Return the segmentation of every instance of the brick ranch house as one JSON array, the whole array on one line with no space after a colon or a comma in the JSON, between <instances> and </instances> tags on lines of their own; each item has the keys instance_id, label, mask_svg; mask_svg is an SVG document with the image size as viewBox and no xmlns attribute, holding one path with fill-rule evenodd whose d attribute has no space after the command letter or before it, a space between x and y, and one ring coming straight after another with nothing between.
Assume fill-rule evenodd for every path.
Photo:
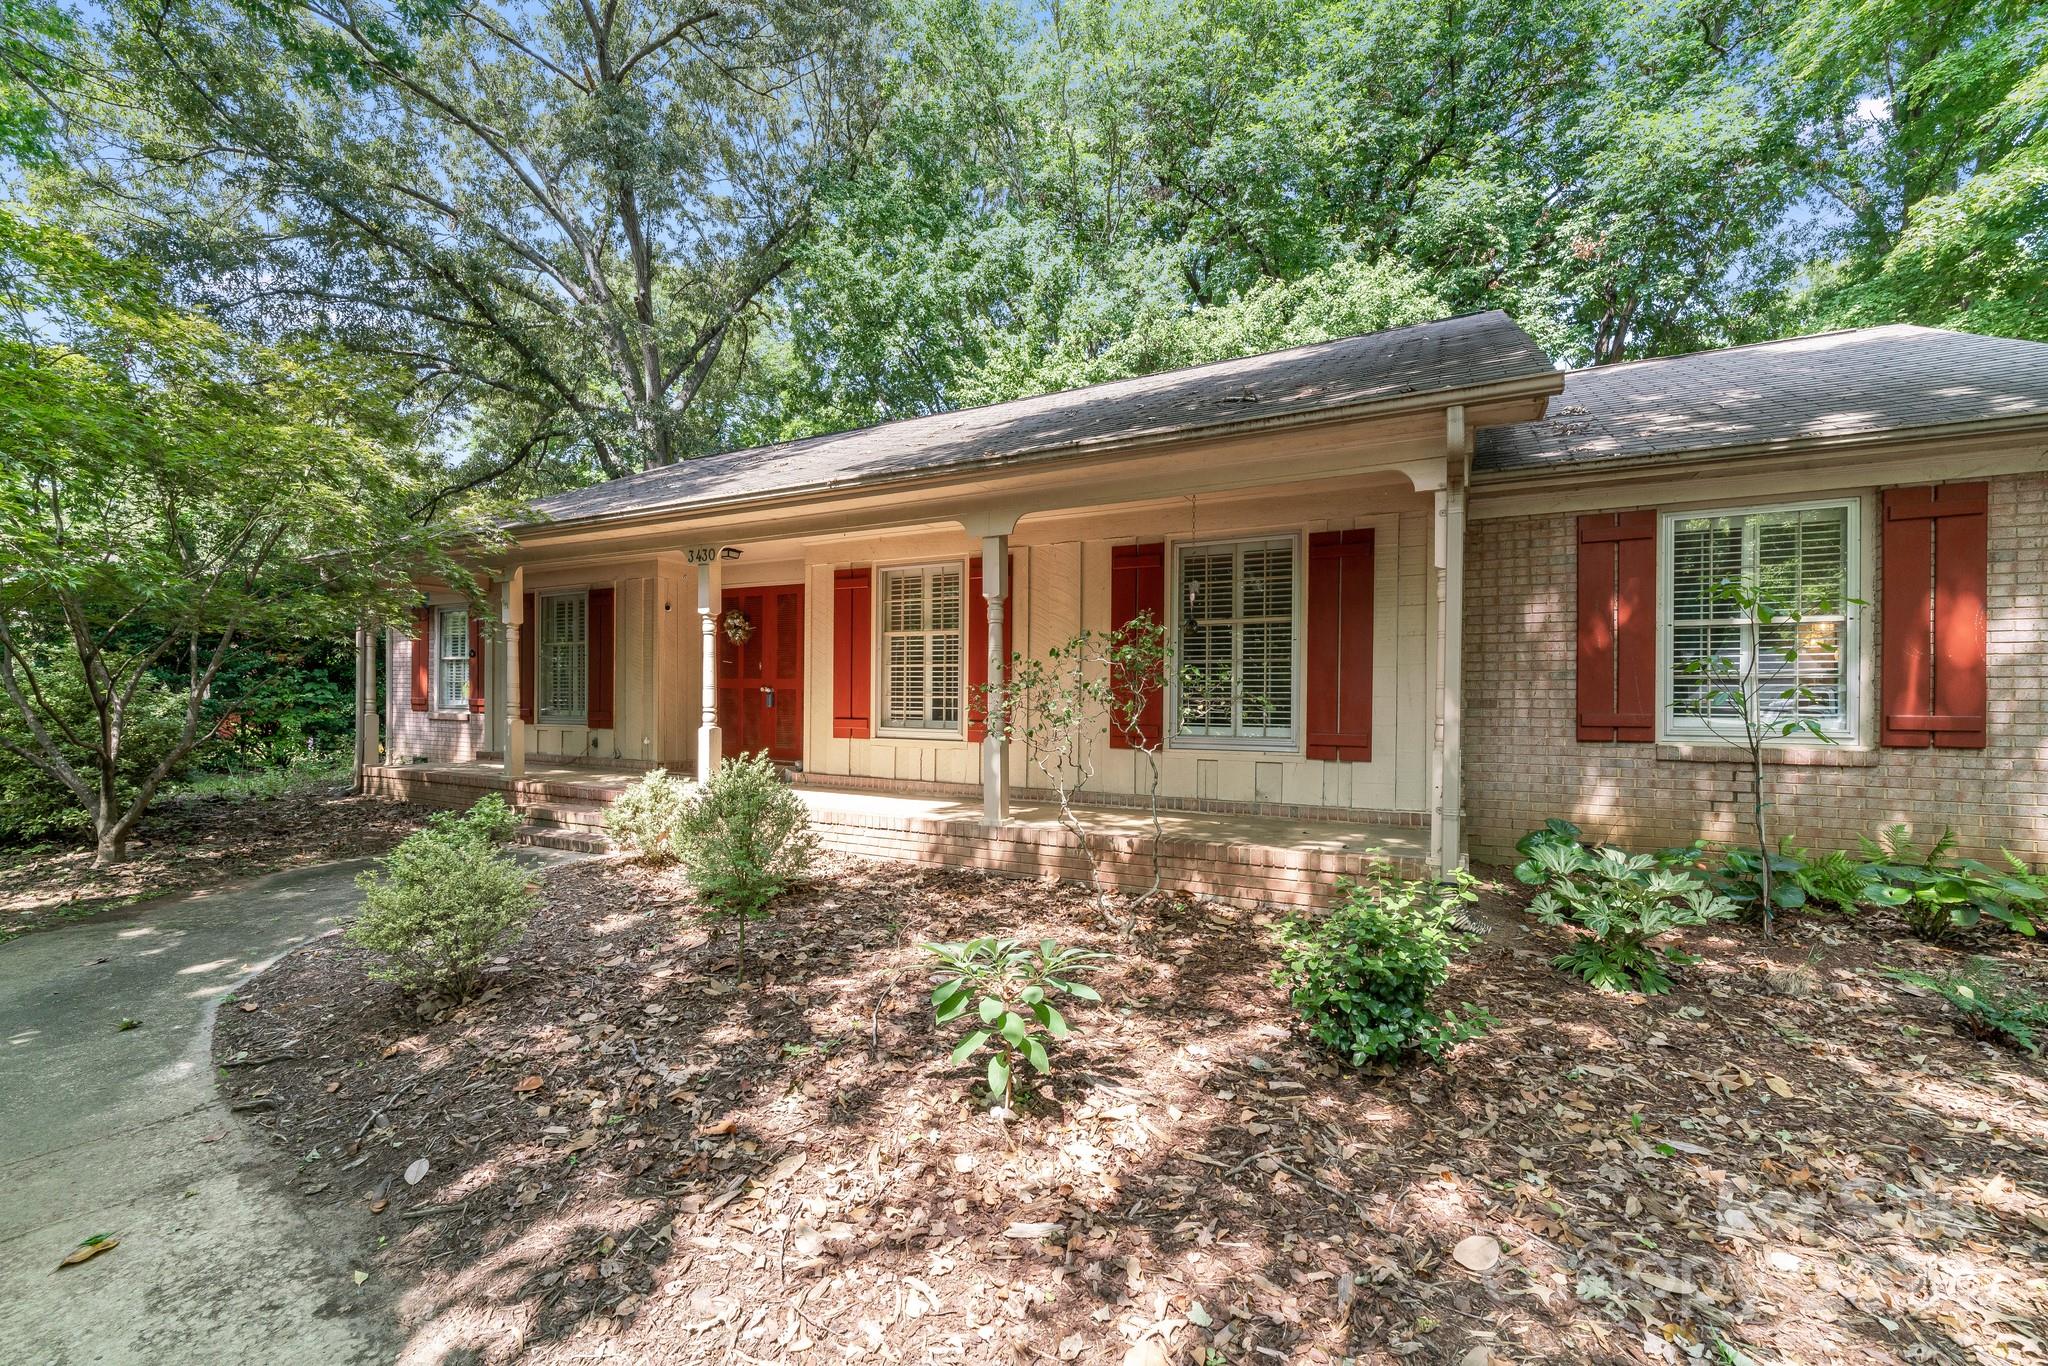
<instances>
[{"instance_id":1,"label":"brick ranch house","mask_svg":"<svg viewBox=\"0 0 2048 1366\"><path fill-rule=\"evenodd\" d=\"M1685 660L1747 649L1757 632L1714 601L1709 584L1758 563L1845 603L1800 628L1807 713L1831 739L1773 746L1783 826L1803 844L1837 848L1895 821L1927 838L1952 825L1969 849L2048 857L2048 668L2043 629L2048 533L2048 345L1893 325L1561 374L1508 316L1491 312L996 405L708 457L549 498L488 566L487 630L473 604L431 585L412 631L387 634L388 704L380 721L364 692L362 780L371 791L450 805L508 789L543 834L588 836L606 799L641 769L702 773L726 752L766 750L791 773L835 847L1032 874L1082 871L1020 747L987 738L977 716L981 688L1010 659L1151 610L1183 659L1222 665L1264 701L1166 698L1157 711L1171 881L1218 895L1302 903L1378 854L1418 868L1504 858L1518 835L1554 815L1634 847L1740 836L1747 788L1734 753L1687 711ZM1149 880L1140 756L1101 734L1090 799L1095 841L1115 877Z\"/></svg>"}]
</instances>

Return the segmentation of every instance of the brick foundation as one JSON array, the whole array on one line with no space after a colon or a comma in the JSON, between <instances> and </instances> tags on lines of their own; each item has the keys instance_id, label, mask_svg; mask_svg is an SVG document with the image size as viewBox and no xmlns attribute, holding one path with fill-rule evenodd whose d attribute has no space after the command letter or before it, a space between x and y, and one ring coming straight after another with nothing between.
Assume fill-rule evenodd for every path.
<instances>
[{"instance_id":1,"label":"brick foundation","mask_svg":"<svg viewBox=\"0 0 2048 1366\"><path fill-rule=\"evenodd\" d=\"M1069 832L1050 825L985 826L974 820L893 817L813 805L814 826L827 849L854 856L982 870L1007 876L1085 881L1089 875L1088 860ZM1244 843L1169 839L1162 844L1163 885L1168 889L1238 902L1300 907L1329 905L1340 877L1359 877L1375 866L1391 862L1407 876L1421 875L1419 860L1324 850L1305 850ZM391 765L370 768L365 779L370 794L438 808L465 808L487 792L506 790L502 779L488 770L466 771ZM1090 836L1106 882L1129 891L1152 885L1150 839L1123 834ZM552 780L523 779L511 793L520 808L553 817L564 824L583 824L551 810L561 804L606 802L616 795L621 785Z\"/></svg>"}]
</instances>

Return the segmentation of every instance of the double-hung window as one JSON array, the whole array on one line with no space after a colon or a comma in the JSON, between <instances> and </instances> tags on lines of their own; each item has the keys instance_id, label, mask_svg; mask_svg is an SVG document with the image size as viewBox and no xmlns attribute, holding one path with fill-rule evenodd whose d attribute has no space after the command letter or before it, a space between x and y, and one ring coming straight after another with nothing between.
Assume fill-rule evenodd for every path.
<instances>
[{"instance_id":1,"label":"double-hung window","mask_svg":"<svg viewBox=\"0 0 2048 1366\"><path fill-rule=\"evenodd\" d=\"M468 610L463 607L444 607L437 611L438 673L436 696L439 709L451 711L468 708L471 666Z\"/></svg>"},{"instance_id":2,"label":"double-hung window","mask_svg":"<svg viewBox=\"0 0 2048 1366\"><path fill-rule=\"evenodd\" d=\"M882 725L889 730L950 733L961 731L964 704L963 567L958 563L880 569Z\"/></svg>"},{"instance_id":3,"label":"double-hung window","mask_svg":"<svg viewBox=\"0 0 2048 1366\"><path fill-rule=\"evenodd\" d=\"M1810 723L1831 740L1854 739L1856 731L1858 552L1858 503L1844 501L1664 516L1660 548L1663 578L1660 665L1665 733L1675 738L1741 741L1750 719L1779 735L1786 723ZM1751 610L1725 586L1741 584L1769 611Z\"/></svg>"},{"instance_id":4,"label":"double-hung window","mask_svg":"<svg viewBox=\"0 0 2048 1366\"><path fill-rule=\"evenodd\" d=\"M584 592L543 595L537 601L538 633L536 640L536 699L539 720L561 724L581 724L586 716L588 701L588 598Z\"/></svg>"},{"instance_id":5,"label":"double-hung window","mask_svg":"<svg viewBox=\"0 0 2048 1366\"><path fill-rule=\"evenodd\" d=\"M1194 742L1248 742L1257 747L1281 748L1295 739L1298 572L1298 545L1293 537L1178 546L1176 556L1177 607L1176 736Z\"/></svg>"}]
</instances>

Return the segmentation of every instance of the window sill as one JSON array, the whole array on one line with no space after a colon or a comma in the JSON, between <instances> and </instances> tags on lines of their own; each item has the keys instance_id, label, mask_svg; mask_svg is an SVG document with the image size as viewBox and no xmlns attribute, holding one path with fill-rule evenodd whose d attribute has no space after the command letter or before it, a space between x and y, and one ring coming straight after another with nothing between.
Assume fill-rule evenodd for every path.
<instances>
[{"instance_id":1,"label":"window sill","mask_svg":"<svg viewBox=\"0 0 2048 1366\"><path fill-rule=\"evenodd\" d=\"M1798 767L1857 768L1875 767L1882 757L1876 749L1856 747L1845 743L1837 745L1806 744L1792 745L1767 745L1763 752L1765 764ZM1747 763L1748 752L1739 746L1713 742L1661 741L1656 745L1656 756L1659 761L1709 763Z\"/></svg>"},{"instance_id":2,"label":"window sill","mask_svg":"<svg viewBox=\"0 0 2048 1366\"><path fill-rule=\"evenodd\" d=\"M431 721L442 722L469 721L472 717L482 718L483 713L475 713L466 708L458 709L430 709L427 714Z\"/></svg>"},{"instance_id":3,"label":"window sill","mask_svg":"<svg viewBox=\"0 0 2048 1366\"><path fill-rule=\"evenodd\" d=\"M1222 737L1212 739L1192 737L1174 737L1164 747L1166 751L1204 755L1229 754L1246 754L1266 758L1304 758L1304 749L1298 741L1279 741L1263 744L1257 741Z\"/></svg>"},{"instance_id":4,"label":"window sill","mask_svg":"<svg viewBox=\"0 0 2048 1366\"><path fill-rule=\"evenodd\" d=\"M923 730L890 730L876 729L873 736L875 740L916 743L966 743L965 732L957 731Z\"/></svg>"}]
</instances>

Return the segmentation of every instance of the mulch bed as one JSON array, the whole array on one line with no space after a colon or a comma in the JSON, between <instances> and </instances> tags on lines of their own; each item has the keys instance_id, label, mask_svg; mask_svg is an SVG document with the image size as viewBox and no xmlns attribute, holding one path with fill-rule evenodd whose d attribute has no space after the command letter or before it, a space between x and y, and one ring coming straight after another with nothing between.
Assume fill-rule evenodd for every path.
<instances>
[{"instance_id":1,"label":"mulch bed","mask_svg":"<svg viewBox=\"0 0 2048 1366\"><path fill-rule=\"evenodd\" d=\"M1957 955L1899 939L1894 921L1794 923L1772 947L1740 927L1690 938L1707 960L1664 998L1600 995L1548 966L1561 937L1524 926L1505 893L1481 908L1491 927L1445 995L1482 1002L1501 1023L1438 1067L1376 1077L1341 1070L1303 1039L1270 978L1270 916L1203 902L1161 906L1121 940L1074 888L845 860L749 934L758 986L734 987L731 941L707 940L678 881L609 859L554 870L531 937L470 1006L423 1024L391 988L364 985L364 956L333 939L297 951L223 1010L215 1045L228 1097L275 1146L309 1207L372 1212L380 1246L362 1248L358 1270L399 1287L415 1360L1301 1362L2003 1362L2048 1360L2048 1082L2039 1063L1959 1035L1939 1004L1884 980L1878 964L1944 963ZM979 1103L976 1065L949 1066L918 943L993 931L1115 953L1038 1103L1005 1124ZM1498 1262L1476 1271L1451 1255L1472 1234L1498 1240ZM2003 946L2017 971L2042 977L2039 963Z\"/></svg>"},{"instance_id":2,"label":"mulch bed","mask_svg":"<svg viewBox=\"0 0 2048 1366\"><path fill-rule=\"evenodd\" d=\"M0 849L0 940L60 921L229 880L323 862L384 853L424 820L424 809L374 798L350 796L346 783L331 783L265 800L173 795L160 800L145 816L127 863L94 869L91 845L66 845L29 851Z\"/></svg>"}]
</instances>

